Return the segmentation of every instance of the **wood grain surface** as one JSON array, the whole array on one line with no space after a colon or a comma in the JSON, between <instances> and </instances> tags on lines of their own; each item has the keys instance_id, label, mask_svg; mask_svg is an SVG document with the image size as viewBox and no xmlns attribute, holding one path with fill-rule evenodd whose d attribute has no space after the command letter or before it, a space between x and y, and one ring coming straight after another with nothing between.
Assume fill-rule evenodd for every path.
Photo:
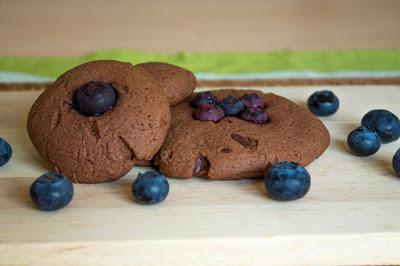
<instances>
[{"instance_id":1,"label":"wood grain surface","mask_svg":"<svg viewBox=\"0 0 400 266\"><path fill-rule=\"evenodd\" d=\"M75 196L70 205L60 211L49 213L39 211L34 208L28 194L29 186L36 177L48 169L29 141L25 128L27 112L40 91L0 91L0 135L8 140L14 148L13 160L0 170L0 265L107 265L229 265L304 264L323 265L343 264L348 265L395 264L400 262L400 254L398 250L400 243L400 179L396 177L391 167L391 159L400 142L384 145L377 154L369 158L359 158L350 154L345 143L346 135L358 125L363 114L374 108L386 108L400 115L399 96L399 86L368 86L281 87L258 87L264 91L271 91L287 97L303 106L308 96L317 89L332 89L342 101L339 112L332 117L321 119L331 133L331 145L322 157L307 167L312 177L311 190L304 199L286 203L273 201L267 197L260 180L224 181L209 181L200 179L182 180L170 179L170 193L166 201L157 206L141 206L133 201L130 191L131 182L143 168L135 168L126 176L116 182L92 185L75 185Z\"/></svg>"},{"instance_id":2,"label":"wood grain surface","mask_svg":"<svg viewBox=\"0 0 400 266\"><path fill-rule=\"evenodd\" d=\"M0 0L0 55L77 55L102 49L127 48L143 51L158 52L201 51L263 51L277 49L316 50L317 49L377 49L400 48L400 1L394 0L210 0L197 1L193 0L119 0L115 1L99 0L88 1L74 0L64 1L32 0L28 1Z\"/></svg>"}]
</instances>

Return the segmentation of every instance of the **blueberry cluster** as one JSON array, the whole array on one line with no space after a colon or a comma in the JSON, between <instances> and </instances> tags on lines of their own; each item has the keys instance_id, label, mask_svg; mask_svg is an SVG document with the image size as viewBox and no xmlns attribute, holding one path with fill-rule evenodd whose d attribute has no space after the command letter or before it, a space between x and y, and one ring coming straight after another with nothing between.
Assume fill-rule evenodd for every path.
<instances>
[{"instance_id":1,"label":"blueberry cluster","mask_svg":"<svg viewBox=\"0 0 400 266\"><path fill-rule=\"evenodd\" d=\"M400 121L397 116L389 111L380 109L370 111L366 114L364 116L361 121L361 126L350 132L347 139L348 146L353 153L358 156L369 156L377 152L381 146L381 143L390 143L400 138Z\"/></svg>"},{"instance_id":2,"label":"blueberry cluster","mask_svg":"<svg viewBox=\"0 0 400 266\"><path fill-rule=\"evenodd\" d=\"M364 115L361 121L361 126L351 131L347 138L347 142L350 149L355 155L364 157L375 154L380 148L382 144L393 142L399 139L400 135L400 121L398 117L390 111L381 109L373 110ZM393 167L399 177L400 175L400 148L394 156L392 161Z\"/></svg>"},{"instance_id":3,"label":"blueberry cluster","mask_svg":"<svg viewBox=\"0 0 400 266\"><path fill-rule=\"evenodd\" d=\"M267 123L268 119L265 109L265 104L257 94L246 94L239 99L229 95L220 101L210 92L203 92L196 95L190 104L195 110L193 117L198 120L216 122L226 116L237 116L244 120L258 124ZM397 141L400 137L400 121L398 117L389 111L380 109L368 112L361 120L361 126L350 132L347 139L348 146L353 153L358 156L369 156L377 152L382 144ZM284 201L296 200L305 196L310 189L311 181L310 176L306 169L298 163L282 161L272 165L266 172L263 179L265 188L269 196L275 200ZM68 205L72 200L74 193L74 188L69 178L59 173L51 172L42 175L33 182L30 188L30 195L37 208L44 211L55 211ZM74 104L79 111L87 116L99 115L109 110L115 105L117 96L115 90L108 84L96 82L89 82L81 87L76 93ZM169 192L169 184L167 178L159 172L153 171L138 174L132 185L131 190L134 198L138 203L146 205L158 204L165 200ZM339 99L331 91L317 91L310 96L308 103L309 110L316 115L323 116L331 115L337 111L339 106ZM4 165L12 158L12 148L4 139L0 138L0 167ZM400 177L400 148L395 154L392 161L394 170Z\"/></svg>"},{"instance_id":4,"label":"blueberry cluster","mask_svg":"<svg viewBox=\"0 0 400 266\"><path fill-rule=\"evenodd\" d=\"M211 92L202 92L197 94L189 105L196 109L193 114L194 119L202 121L210 121L217 122L225 116L238 116L243 120L258 124L264 124L268 122L268 117L265 111L265 105L262 99L257 94L253 93L244 95L239 99L235 98L234 96L230 95L219 101L217 99Z\"/></svg>"}]
</instances>

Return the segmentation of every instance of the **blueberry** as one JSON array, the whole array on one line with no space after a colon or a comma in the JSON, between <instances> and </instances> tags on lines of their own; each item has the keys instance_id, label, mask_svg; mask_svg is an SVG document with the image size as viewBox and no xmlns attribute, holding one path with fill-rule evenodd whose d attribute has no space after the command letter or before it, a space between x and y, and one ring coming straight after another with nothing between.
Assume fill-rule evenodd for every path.
<instances>
[{"instance_id":1,"label":"blueberry","mask_svg":"<svg viewBox=\"0 0 400 266\"><path fill-rule=\"evenodd\" d=\"M140 173L132 185L132 192L134 197L138 202L142 204L149 205L156 204L161 202L167 197L169 190L169 184L166 177L157 172L153 171L148 171L144 173Z\"/></svg>"},{"instance_id":2,"label":"blueberry","mask_svg":"<svg viewBox=\"0 0 400 266\"><path fill-rule=\"evenodd\" d=\"M11 159L12 155L12 149L8 142L6 141L2 138L0 138L0 167L4 165Z\"/></svg>"},{"instance_id":3,"label":"blueberry","mask_svg":"<svg viewBox=\"0 0 400 266\"><path fill-rule=\"evenodd\" d=\"M109 84L104 82L98 81L90 81L82 86L76 90L73 101L75 106L78 111L87 116L95 116L100 115L112 109L116 103L117 97L117 93L115 89Z\"/></svg>"},{"instance_id":4,"label":"blueberry","mask_svg":"<svg viewBox=\"0 0 400 266\"><path fill-rule=\"evenodd\" d=\"M37 178L33 183L30 188L30 195L33 202L34 202L38 209L45 211L52 211L60 209L64 207L69 204L73 197L74 191L73 185L69 179L65 176L61 174L52 172L54 173L46 173Z\"/></svg>"},{"instance_id":5,"label":"blueberry","mask_svg":"<svg viewBox=\"0 0 400 266\"><path fill-rule=\"evenodd\" d=\"M299 199L303 197L309 190L311 182L309 174L306 169L299 164L295 162L280 162L273 165L266 173L264 177L264 184L267 191L270 196L274 199L282 201L287 201Z\"/></svg>"},{"instance_id":6,"label":"blueberry","mask_svg":"<svg viewBox=\"0 0 400 266\"><path fill-rule=\"evenodd\" d=\"M376 132L369 129L361 126L354 130L348 135L347 142L350 149L355 155L360 156L369 156L377 152L381 145L381 141L379 136Z\"/></svg>"},{"instance_id":7,"label":"blueberry","mask_svg":"<svg viewBox=\"0 0 400 266\"><path fill-rule=\"evenodd\" d=\"M400 177L400 149L398 149L395 154L393 158L392 163L393 168L398 176Z\"/></svg>"},{"instance_id":8,"label":"blueberry","mask_svg":"<svg viewBox=\"0 0 400 266\"><path fill-rule=\"evenodd\" d=\"M312 94L308 99L307 106L308 104L308 108L314 115L321 116L328 116L332 115L338 110L339 106L339 100L337 96L331 91L327 90L323 90L321 91L317 91Z\"/></svg>"},{"instance_id":9,"label":"blueberry","mask_svg":"<svg viewBox=\"0 0 400 266\"><path fill-rule=\"evenodd\" d=\"M244 105L246 107L263 108L265 107L263 100L256 94L255 93L251 93L249 94L245 94L241 97L241 101Z\"/></svg>"},{"instance_id":10,"label":"blueberry","mask_svg":"<svg viewBox=\"0 0 400 266\"><path fill-rule=\"evenodd\" d=\"M382 110L374 110L370 111L362 117L361 125L377 132L381 139L382 143L387 143L392 142L400 138L400 122L398 117L389 111L380 109Z\"/></svg>"},{"instance_id":11,"label":"blueberry","mask_svg":"<svg viewBox=\"0 0 400 266\"><path fill-rule=\"evenodd\" d=\"M267 114L264 110L260 108L248 107L240 114L240 118L246 121L252 122L256 124L264 124L268 122L268 118Z\"/></svg>"},{"instance_id":12,"label":"blueberry","mask_svg":"<svg viewBox=\"0 0 400 266\"><path fill-rule=\"evenodd\" d=\"M193 118L197 120L204 121L211 121L216 122L223 118L225 116L223 111L222 108L216 105L210 104L204 104L199 106L193 114Z\"/></svg>"},{"instance_id":13,"label":"blueberry","mask_svg":"<svg viewBox=\"0 0 400 266\"><path fill-rule=\"evenodd\" d=\"M211 92L201 92L197 94L190 103L190 106L197 108L202 105L207 104L215 104L217 99L216 98Z\"/></svg>"},{"instance_id":14,"label":"blueberry","mask_svg":"<svg viewBox=\"0 0 400 266\"><path fill-rule=\"evenodd\" d=\"M244 104L241 101L234 97L230 95L229 95L217 103L224 111L225 115L232 116L236 115L243 111L245 107L244 108Z\"/></svg>"}]
</instances>

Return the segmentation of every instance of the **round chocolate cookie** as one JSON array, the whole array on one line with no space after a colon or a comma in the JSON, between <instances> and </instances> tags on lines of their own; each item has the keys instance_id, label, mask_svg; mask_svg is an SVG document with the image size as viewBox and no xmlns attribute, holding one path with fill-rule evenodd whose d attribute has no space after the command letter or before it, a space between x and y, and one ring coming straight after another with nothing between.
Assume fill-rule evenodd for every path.
<instances>
[{"instance_id":1,"label":"round chocolate cookie","mask_svg":"<svg viewBox=\"0 0 400 266\"><path fill-rule=\"evenodd\" d=\"M171 127L164 143L159 153L156 157L156 161L162 173L170 177L183 178L189 178L197 176L213 179L231 179L252 178L262 176L270 165L279 161L295 161L305 166L320 156L329 145L330 140L329 133L321 121L307 110L284 98L271 93L265 94L258 91L230 90L211 91L220 100L231 94L239 100L244 94L254 93L261 97L269 121L263 125L243 120L239 116L226 116L217 122L194 120L193 115L195 109L191 107L190 103L194 96L171 109L172 116Z\"/></svg>"},{"instance_id":2,"label":"round chocolate cookie","mask_svg":"<svg viewBox=\"0 0 400 266\"><path fill-rule=\"evenodd\" d=\"M171 64L159 62L149 62L140 64L134 66L134 68L144 68L152 75L154 79L160 83L160 90L162 91L169 101L171 106L175 105L179 103L191 95L196 87L197 82L195 77L193 73L185 69Z\"/></svg>"},{"instance_id":3,"label":"round chocolate cookie","mask_svg":"<svg viewBox=\"0 0 400 266\"><path fill-rule=\"evenodd\" d=\"M41 94L32 107L28 119L28 133L32 142L43 158L49 162L59 172L63 173L75 182L84 183L96 183L114 180L124 175L140 160L150 160L158 151L164 140L170 125L170 113L169 104L166 98L156 92L158 86L148 72L139 68L134 69L132 64L106 60L89 62L74 68L61 75L50 87Z\"/></svg>"}]
</instances>

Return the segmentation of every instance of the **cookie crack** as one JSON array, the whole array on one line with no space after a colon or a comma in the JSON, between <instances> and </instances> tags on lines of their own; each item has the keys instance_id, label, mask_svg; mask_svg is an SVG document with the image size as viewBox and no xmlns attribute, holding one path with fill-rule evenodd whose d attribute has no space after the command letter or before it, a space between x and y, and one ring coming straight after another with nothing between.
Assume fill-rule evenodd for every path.
<instances>
[{"instance_id":1,"label":"cookie crack","mask_svg":"<svg viewBox=\"0 0 400 266\"><path fill-rule=\"evenodd\" d=\"M78 149L78 158L83 158L84 161L88 163L91 167L90 176L90 178L93 178L95 171L95 164L90 156L87 151L87 147L84 135L84 134L83 130L80 135L81 139L81 149ZM83 148L85 149L82 149Z\"/></svg>"},{"instance_id":2,"label":"cookie crack","mask_svg":"<svg viewBox=\"0 0 400 266\"><path fill-rule=\"evenodd\" d=\"M56 118L54 119L55 121L51 127L51 131L49 132L51 132L59 126L61 119L61 113L60 109L62 108L59 108L58 112L57 110Z\"/></svg>"},{"instance_id":3,"label":"cookie crack","mask_svg":"<svg viewBox=\"0 0 400 266\"><path fill-rule=\"evenodd\" d=\"M92 122L90 128L90 132L96 139L100 139L101 138L100 131L99 127L96 120L92 120L94 121Z\"/></svg>"},{"instance_id":4,"label":"cookie crack","mask_svg":"<svg viewBox=\"0 0 400 266\"><path fill-rule=\"evenodd\" d=\"M51 120L55 120L54 121L51 126L48 134L47 135L47 139L45 145L45 155L48 161L52 163L54 165L51 161L48 155L48 145L51 139L51 136L55 129L56 130L58 128L61 122L61 110L62 106L58 106L57 112L55 116L56 117ZM58 169L57 172L59 172Z\"/></svg>"},{"instance_id":5,"label":"cookie crack","mask_svg":"<svg viewBox=\"0 0 400 266\"><path fill-rule=\"evenodd\" d=\"M96 170L95 169L95 165L93 161L89 158L84 158L84 162L85 160L91 167L91 172L90 176L92 179Z\"/></svg>"},{"instance_id":6,"label":"cookie crack","mask_svg":"<svg viewBox=\"0 0 400 266\"><path fill-rule=\"evenodd\" d=\"M130 145L126 139L122 136L118 136L118 137L126 148L131 154L130 158L131 158L132 161L136 161L137 159L136 154L134 150Z\"/></svg>"}]
</instances>

